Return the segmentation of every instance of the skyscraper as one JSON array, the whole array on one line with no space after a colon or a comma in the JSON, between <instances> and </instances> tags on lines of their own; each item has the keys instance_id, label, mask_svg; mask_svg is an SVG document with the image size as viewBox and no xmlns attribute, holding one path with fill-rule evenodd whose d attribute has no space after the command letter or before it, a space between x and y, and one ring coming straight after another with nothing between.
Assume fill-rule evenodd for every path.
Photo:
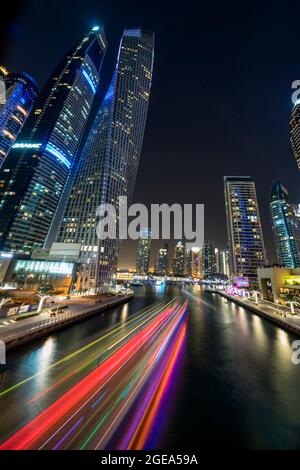
<instances>
[{"instance_id":1,"label":"skyscraper","mask_svg":"<svg viewBox=\"0 0 300 470\"><path fill-rule=\"evenodd\" d=\"M298 167L299 171L300 169L300 102L296 103L292 111L290 123L290 137L292 148Z\"/></svg>"},{"instance_id":2,"label":"skyscraper","mask_svg":"<svg viewBox=\"0 0 300 470\"><path fill-rule=\"evenodd\" d=\"M286 188L278 180L273 182L271 189L269 202L271 215L273 233L275 241L277 255L278 261L282 266L290 268L300 267L300 240L299 221L296 216Z\"/></svg>"},{"instance_id":3,"label":"skyscraper","mask_svg":"<svg viewBox=\"0 0 300 470\"><path fill-rule=\"evenodd\" d=\"M9 73L4 67L0 67L0 79L3 83L3 98L0 102L0 167L1 167L10 150L26 121L37 97L38 90L34 81L30 76L24 73Z\"/></svg>"},{"instance_id":4,"label":"skyscraper","mask_svg":"<svg viewBox=\"0 0 300 470\"><path fill-rule=\"evenodd\" d=\"M151 238L151 233L149 229L143 229L140 233L140 237L138 245L137 253L136 266L136 270L137 274L145 275L148 273L149 269L150 258Z\"/></svg>"},{"instance_id":5,"label":"skyscraper","mask_svg":"<svg viewBox=\"0 0 300 470\"><path fill-rule=\"evenodd\" d=\"M2 249L15 252L30 253L34 244L43 245L70 173L72 166L76 159L76 153L84 133L99 82L99 75L106 48L104 31L96 26L64 57L45 86L17 141L0 171L0 245Z\"/></svg>"},{"instance_id":6,"label":"skyscraper","mask_svg":"<svg viewBox=\"0 0 300 470\"><path fill-rule=\"evenodd\" d=\"M209 276L217 273L215 245L210 241L205 241L202 251L202 267L203 275L205 276Z\"/></svg>"},{"instance_id":7,"label":"skyscraper","mask_svg":"<svg viewBox=\"0 0 300 470\"><path fill-rule=\"evenodd\" d=\"M192 247L191 249L187 249L186 252L186 259L185 257L186 265L185 272L187 276L191 277L195 279L199 279L202 275L202 250L198 247Z\"/></svg>"},{"instance_id":8,"label":"skyscraper","mask_svg":"<svg viewBox=\"0 0 300 470\"><path fill-rule=\"evenodd\" d=\"M220 274L227 275L225 276L230 276L230 272L229 255L229 251L225 249L220 251Z\"/></svg>"},{"instance_id":9,"label":"skyscraper","mask_svg":"<svg viewBox=\"0 0 300 470\"><path fill-rule=\"evenodd\" d=\"M164 247L164 248L159 249L156 265L156 271L158 274L165 275L167 274L169 267L169 253L168 244L166 243Z\"/></svg>"},{"instance_id":10,"label":"skyscraper","mask_svg":"<svg viewBox=\"0 0 300 470\"><path fill-rule=\"evenodd\" d=\"M129 204L132 196L136 178L142 146L148 108L149 97L151 85L154 50L154 34L138 29L125 30L120 44L117 63L112 80L89 134L86 144L82 152L70 197L61 225L58 241L66 243L82 243L82 253L80 261L79 281L83 288L94 288L103 291L110 282L117 263L119 247L119 240L98 240L96 233L97 220L96 213L98 205L109 203L117 206L119 196L127 196Z\"/></svg>"},{"instance_id":11,"label":"skyscraper","mask_svg":"<svg viewBox=\"0 0 300 470\"><path fill-rule=\"evenodd\" d=\"M185 269L186 251L184 245L180 240L175 247L173 257L172 264L172 268L173 276L176 277L183 277L185 273Z\"/></svg>"},{"instance_id":12,"label":"skyscraper","mask_svg":"<svg viewBox=\"0 0 300 470\"><path fill-rule=\"evenodd\" d=\"M229 176L224 178L225 192L225 202L230 262L230 266L231 274L238 276L243 276L247 277L251 285L256 285L257 281L257 268L262 267L265 263L265 254L263 238L257 198L255 184L252 178L248 176L234 177Z\"/></svg>"}]
</instances>

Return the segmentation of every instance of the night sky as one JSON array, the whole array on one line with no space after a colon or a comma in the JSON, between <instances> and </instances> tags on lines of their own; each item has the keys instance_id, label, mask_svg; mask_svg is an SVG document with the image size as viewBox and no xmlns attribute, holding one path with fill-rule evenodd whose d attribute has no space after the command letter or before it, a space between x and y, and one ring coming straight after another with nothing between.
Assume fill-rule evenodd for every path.
<instances>
[{"instance_id":1,"label":"night sky","mask_svg":"<svg viewBox=\"0 0 300 470\"><path fill-rule=\"evenodd\" d=\"M268 210L268 196L272 180L279 178L288 189L293 202L300 202L300 176L291 150L289 138L289 121L291 109L291 82L300 78L299 26L300 4L289 2L193 2L145 1L57 0L47 1L31 0L20 2L12 0L10 4L10 17L6 17L5 29L1 27L0 62L13 71L25 71L32 75L41 87L57 63L71 46L76 42L94 25L103 23L109 43L109 49L102 86L106 86L111 75L119 41L124 27L144 27L155 31L156 43L153 85L145 137L134 200L143 203L205 203L205 237L215 242L219 248L226 248L226 233L223 188L223 175L251 175L256 181L268 259L273 262L274 249ZM135 260L135 245L128 244L121 257L121 266L133 265Z\"/></svg>"}]
</instances>

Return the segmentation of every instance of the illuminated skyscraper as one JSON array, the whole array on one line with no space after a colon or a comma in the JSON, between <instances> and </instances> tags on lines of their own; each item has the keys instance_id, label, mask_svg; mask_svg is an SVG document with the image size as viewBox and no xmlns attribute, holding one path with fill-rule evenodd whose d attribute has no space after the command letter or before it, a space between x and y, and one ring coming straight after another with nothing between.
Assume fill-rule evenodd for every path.
<instances>
[{"instance_id":1,"label":"illuminated skyscraper","mask_svg":"<svg viewBox=\"0 0 300 470\"><path fill-rule=\"evenodd\" d=\"M137 252L136 266L136 270L137 274L139 274L144 275L148 273L149 269L150 258L151 238L151 233L149 229L143 229L145 230L141 230L140 235Z\"/></svg>"},{"instance_id":2,"label":"illuminated skyscraper","mask_svg":"<svg viewBox=\"0 0 300 470\"><path fill-rule=\"evenodd\" d=\"M186 264L185 273L186 275L195 279L199 279L202 275L202 250L198 247L193 247L190 249L186 249L186 259L185 257Z\"/></svg>"},{"instance_id":3,"label":"illuminated skyscraper","mask_svg":"<svg viewBox=\"0 0 300 470\"><path fill-rule=\"evenodd\" d=\"M292 111L290 125L290 137L292 148L298 167L299 171L300 169L300 103L296 103Z\"/></svg>"},{"instance_id":4,"label":"illuminated skyscraper","mask_svg":"<svg viewBox=\"0 0 300 470\"><path fill-rule=\"evenodd\" d=\"M212 242L208 241L206 241L203 246L202 253L202 267L203 275L205 276L209 276L217 273L216 256L216 250L215 246Z\"/></svg>"},{"instance_id":5,"label":"illuminated skyscraper","mask_svg":"<svg viewBox=\"0 0 300 470\"><path fill-rule=\"evenodd\" d=\"M221 250L220 253L220 274L223 274L227 276L230 276L230 272L229 257L229 251L227 250Z\"/></svg>"},{"instance_id":6,"label":"illuminated skyscraper","mask_svg":"<svg viewBox=\"0 0 300 470\"><path fill-rule=\"evenodd\" d=\"M3 250L28 254L32 251L33 245L43 246L50 226L58 206L84 133L99 82L99 76L103 58L106 50L106 43L103 29L95 27L79 43L75 45L58 66L44 88L36 103L35 107L25 125L23 130L4 163L0 172L0 245Z\"/></svg>"},{"instance_id":7,"label":"illuminated skyscraper","mask_svg":"<svg viewBox=\"0 0 300 470\"><path fill-rule=\"evenodd\" d=\"M156 271L157 273L162 275L166 275L169 269L169 253L168 244L166 243L164 248L159 249L156 265Z\"/></svg>"},{"instance_id":8,"label":"illuminated skyscraper","mask_svg":"<svg viewBox=\"0 0 300 470\"><path fill-rule=\"evenodd\" d=\"M2 98L0 101L0 167L1 167L10 150L26 121L36 99L38 91L34 80L28 75L24 73L9 73L5 68L0 66L0 79L3 83Z\"/></svg>"},{"instance_id":9,"label":"illuminated skyscraper","mask_svg":"<svg viewBox=\"0 0 300 470\"><path fill-rule=\"evenodd\" d=\"M119 246L118 240L107 239L99 242L96 233L97 220L96 212L98 205L109 203L117 206L119 196L127 196L130 204L134 188L142 146L151 85L154 50L154 34L138 29L125 30L120 44L117 63L111 83L91 129L81 157L68 204L61 225L58 241L66 243L80 243L82 247L79 275L79 282L83 289L105 290L111 281L113 273L117 265Z\"/></svg>"},{"instance_id":10,"label":"illuminated skyscraper","mask_svg":"<svg viewBox=\"0 0 300 470\"><path fill-rule=\"evenodd\" d=\"M274 181L270 193L270 208L273 233L274 236L278 261L282 266L290 268L300 267L300 242L299 221L294 212L292 203L289 198L288 192L284 186L278 181Z\"/></svg>"},{"instance_id":11,"label":"illuminated skyscraper","mask_svg":"<svg viewBox=\"0 0 300 470\"><path fill-rule=\"evenodd\" d=\"M224 177L225 193L225 202L230 262L230 266L231 274L238 276L243 276L247 277L252 285L256 285L257 281L257 268L262 267L265 263L265 254L263 238L257 198L255 184L252 178L247 176L239 177Z\"/></svg>"},{"instance_id":12,"label":"illuminated skyscraper","mask_svg":"<svg viewBox=\"0 0 300 470\"><path fill-rule=\"evenodd\" d=\"M175 247L173 257L172 264L172 268L173 276L176 277L182 277L185 275L185 271L186 251L184 245L180 240Z\"/></svg>"}]
</instances>

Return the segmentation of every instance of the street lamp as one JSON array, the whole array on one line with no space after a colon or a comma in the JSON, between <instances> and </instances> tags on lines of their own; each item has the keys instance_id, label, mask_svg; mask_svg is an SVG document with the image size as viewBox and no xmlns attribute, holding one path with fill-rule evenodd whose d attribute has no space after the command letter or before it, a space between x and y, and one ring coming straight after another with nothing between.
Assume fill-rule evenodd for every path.
<instances>
[{"instance_id":1,"label":"street lamp","mask_svg":"<svg viewBox=\"0 0 300 470\"><path fill-rule=\"evenodd\" d=\"M255 304L258 305L258 294L260 294L260 292L256 290L254 291L253 292L255 300Z\"/></svg>"},{"instance_id":2,"label":"street lamp","mask_svg":"<svg viewBox=\"0 0 300 470\"><path fill-rule=\"evenodd\" d=\"M290 301L286 303L290 304L291 314L295 314L294 306L294 302L292 301Z\"/></svg>"},{"instance_id":3,"label":"street lamp","mask_svg":"<svg viewBox=\"0 0 300 470\"><path fill-rule=\"evenodd\" d=\"M40 299L38 308L37 313L40 313L43 307L44 303L44 302L46 299L47 298L51 298L49 297L51 296L47 295L36 294L36 295L41 298Z\"/></svg>"}]
</instances>

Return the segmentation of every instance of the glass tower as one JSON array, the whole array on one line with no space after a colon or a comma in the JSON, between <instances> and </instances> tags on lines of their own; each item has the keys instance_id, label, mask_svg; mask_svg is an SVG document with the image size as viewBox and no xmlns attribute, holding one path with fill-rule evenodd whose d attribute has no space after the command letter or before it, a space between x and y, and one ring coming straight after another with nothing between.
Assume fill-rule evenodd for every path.
<instances>
[{"instance_id":1,"label":"glass tower","mask_svg":"<svg viewBox=\"0 0 300 470\"><path fill-rule=\"evenodd\" d=\"M231 274L238 276L244 276L248 278L251 285L255 286L257 283L257 268L265 266L265 254L262 230L257 199L255 184L252 178L248 176L243 176L239 177L224 177L225 193L225 202L228 238L230 258L230 266Z\"/></svg>"},{"instance_id":2,"label":"glass tower","mask_svg":"<svg viewBox=\"0 0 300 470\"><path fill-rule=\"evenodd\" d=\"M225 249L220 251L220 274L227 275L225 276L230 276L229 254L229 251Z\"/></svg>"},{"instance_id":3,"label":"glass tower","mask_svg":"<svg viewBox=\"0 0 300 470\"><path fill-rule=\"evenodd\" d=\"M151 233L149 229L143 229L140 233L140 239L138 244L136 264L136 270L137 274L139 274L144 275L148 273L149 269L150 258L151 238Z\"/></svg>"},{"instance_id":4,"label":"glass tower","mask_svg":"<svg viewBox=\"0 0 300 470\"><path fill-rule=\"evenodd\" d=\"M282 266L290 268L300 267L299 248L300 248L299 241L300 232L299 231L299 221L295 215L292 204L289 198L288 192L284 186L278 181L274 181L272 185L269 199L273 233L275 241L277 255L278 261Z\"/></svg>"},{"instance_id":5,"label":"glass tower","mask_svg":"<svg viewBox=\"0 0 300 470\"><path fill-rule=\"evenodd\" d=\"M202 267L203 275L206 276L212 275L217 273L218 269L217 270L216 255L216 250L215 246L212 242L208 241L205 241L202 251Z\"/></svg>"},{"instance_id":6,"label":"glass tower","mask_svg":"<svg viewBox=\"0 0 300 470\"><path fill-rule=\"evenodd\" d=\"M186 251L184 245L180 240L175 247L173 257L172 264L172 268L173 276L176 277L183 277L185 274L186 255Z\"/></svg>"},{"instance_id":7,"label":"glass tower","mask_svg":"<svg viewBox=\"0 0 300 470\"><path fill-rule=\"evenodd\" d=\"M156 271L158 274L165 275L167 274L169 267L169 257L168 253L169 251L168 244L166 243L164 248L159 249L156 265Z\"/></svg>"},{"instance_id":8,"label":"glass tower","mask_svg":"<svg viewBox=\"0 0 300 470\"><path fill-rule=\"evenodd\" d=\"M3 84L3 98L0 102L0 167L1 167L11 148L25 123L37 97L38 90L34 81L30 76L24 73L9 73L4 67L0 67L0 79Z\"/></svg>"},{"instance_id":9,"label":"glass tower","mask_svg":"<svg viewBox=\"0 0 300 470\"><path fill-rule=\"evenodd\" d=\"M106 42L103 29L95 27L65 56L45 86L36 103L35 107L0 171L0 247L5 251L30 254L34 245L43 246L48 232L76 157L76 153L84 134L99 81L99 75L106 49Z\"/></svg>"},{"instance_id":10,"label":"glass tower","mask_svg":"<svg viewBox=\"0 0 300 470\"><path fill-rule=\"evenodd\" d=\"M154 34L138 29L125 30L120 44L117 62L111 83L92 126L80 159L77 172L59 232L58 243L81 243L81 254L79 276L80 289L90 289L105 290L110 283L117 264L119 245L117 240L98 240L96 232L97 220L96 212L99 205L108 203L117 206L119 196L127 196L130 204L134 188L142 146L147 114L152 75L154 52Z\"/></svg>"}]
</instances>

